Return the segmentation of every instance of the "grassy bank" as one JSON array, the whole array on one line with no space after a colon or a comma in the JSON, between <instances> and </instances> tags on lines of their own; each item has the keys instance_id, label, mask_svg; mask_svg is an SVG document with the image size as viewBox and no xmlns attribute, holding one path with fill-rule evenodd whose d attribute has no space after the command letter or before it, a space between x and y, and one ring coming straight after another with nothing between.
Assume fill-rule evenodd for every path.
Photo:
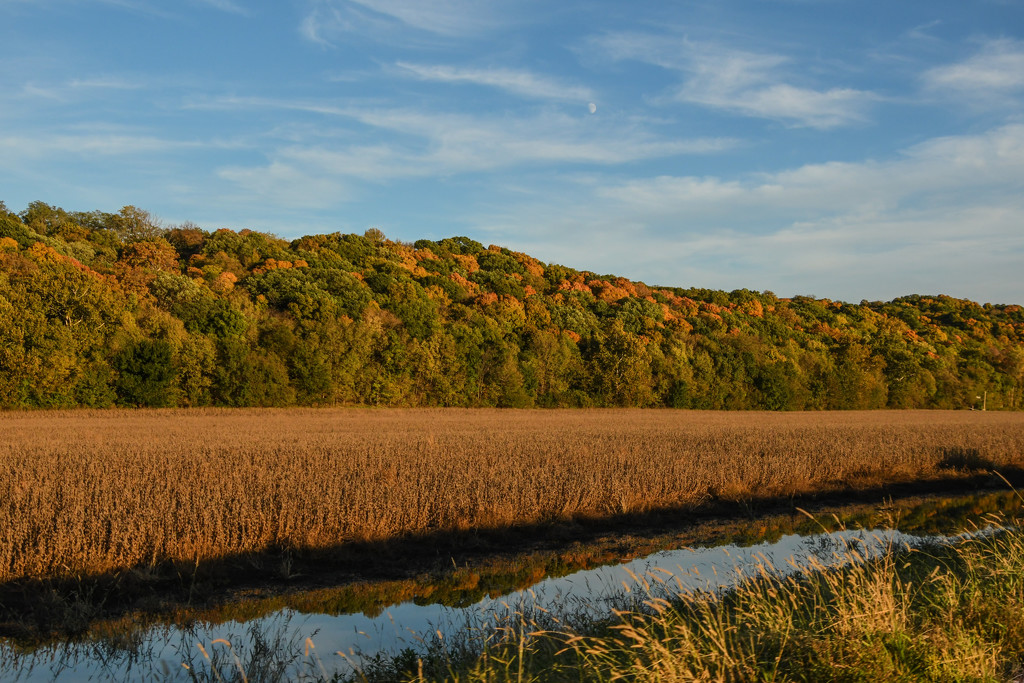
<instances>
[{"instance_id":1,"label":"grassy bank","mask_svg":"<svg viewBox=\"0 0 1024 683\"><path fill-rule=\"evenodd\" d=\"M351 680L365 681L404 680L414 681L447 680L468 682L621 681L1018 681L1024 670L1024 534L1014 529L991 536L969 540L954 547L935 547L895 553L864 563L856 546L848 550L849 566L780 578L765 566L734 590L718 596L688 592L645 599L636 609L620 612L607 621L571 628L544 613L525 616L493 633L483 650L437 642L427 656L406 655L370 664ZM651 583L671 582L670 577L651 577Z\"/></svg>"},{"instance_id":2,"label":"grassy bank","mask_svg":"<svg viewBox=\"0 0 1024 683\"><path fill-rule=\"evenodd\" d=\"M179 567L266 551L344 551L355 542L379 542L413 535L508 529L559 520L590 519L657 510L698 509L709 502L781 498L800 494L849 491L894 482L951 475L959 471L1024 465L1024 414L965 412L764 413L712 413L676 411L320 410L195 411L114 411L0 414L0 529L0 582L52 577L94 575L133 568L145 572L173 562Z\"/></svg>"}]
</instances>

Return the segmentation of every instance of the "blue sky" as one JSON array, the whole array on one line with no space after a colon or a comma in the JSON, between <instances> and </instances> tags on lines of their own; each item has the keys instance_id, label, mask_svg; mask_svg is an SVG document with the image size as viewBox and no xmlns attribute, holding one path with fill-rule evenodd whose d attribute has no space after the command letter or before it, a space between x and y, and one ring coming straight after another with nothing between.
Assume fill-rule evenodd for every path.
<instances>
[{"instance_id":1,"label":"blue sky","mask_svg":"<svg viewBox=\"0 0 1024 683\"><path fill-rule=\"evenodd\" d=\"M937 292L996 303L1024 303L1024 0L728 0L642 3L514 0L0 0L0 199L17 212L36 199L72 210L146 208L169 225L190 221L206 228L258 229L285 237L377 227L400 241L462 235L529 253L543 260L663 285L765 290L855 301Z\"/></svg>"}]
</instances>

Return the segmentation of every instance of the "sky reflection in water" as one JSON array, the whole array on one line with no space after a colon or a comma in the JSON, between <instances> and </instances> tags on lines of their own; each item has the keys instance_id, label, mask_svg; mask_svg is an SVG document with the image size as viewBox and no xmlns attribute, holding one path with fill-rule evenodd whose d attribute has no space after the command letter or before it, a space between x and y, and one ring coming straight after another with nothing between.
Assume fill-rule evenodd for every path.
<instances>
[{"instance_id":1,"label":"sky reflection in water","mask_svg":"<svg viewBox=\"0 0 1024 683\"><path fill-rule=\"evenodd\" d=\"M223 673L237 669L231 651L217 639L230 641L251 681L260 670L270 679L274 666L289 673L288 678L320 673L320 664L329 673L351 670L339 651L349 654L356 660L379 653L397 653L406 648L422 649L441 632L446 640L463 637L537 608L555 615L572 615L576 619L598 618L649 597L668 596L681 590L712 591L733 585L740 577L768 569L785 575L817 563L832 565L846 562L851 550L862 556L877 556L887 549L919 544L923 538L891 530L867 531L844 531L810 536L788 535L775 542L742 547L734 545L664 551L617 565L596 568L561 577L545 579L526 590L504 596L488 597L466 608L408 602L389 607L377 616L301 614L287 609L248 623L198 624L191 628L161 627L126 635L117 642L63 643L40 649L30 655L18 655L5 645L0 646L0 675L6 680L26 681L153 680L191 680L187 665L204 679L211 667L196 644L201 642ZM315 644L316 657L308 656L307 637ZM269 651L277 654L272 657L261 656Z\"/></svg>"}]
</instances>

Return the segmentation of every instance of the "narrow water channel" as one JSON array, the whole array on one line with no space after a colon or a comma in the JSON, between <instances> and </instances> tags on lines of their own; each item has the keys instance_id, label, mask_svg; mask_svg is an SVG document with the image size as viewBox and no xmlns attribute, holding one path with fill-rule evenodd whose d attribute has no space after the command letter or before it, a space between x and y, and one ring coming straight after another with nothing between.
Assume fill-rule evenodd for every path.
<instances>
[{"instance_id":1,"label":"narrow water channel","mask_svg":"<svg viewBox=\"0 0 1024 683\"><path fill-rule=\"evenodd\" d=\"M649 596L669 596L680 591L716 591L733 585L743 577L765 570L785 574L818 566L835 566L849 562L851 556L870 557L928 542L956 542L961 536L920 536L882 529L785 536L775 541L743 546L694 547L660 552L638 559L542 580L525 590L502 596L488 596L473 604L457 607L406 602L388 607L378 614L301 614L287 609L245 623L197 624L188 627L164 626L87 642L53 644L25 654L6 644L0 645L0 679L15 681L166 680L211 680L212 666L228 677L242 668L252 681L272 677L275 672L285 673L284 680L316 680L363 665L376 654L394 655L408 648L419 651L438 641L452 642L479 637L495 624L507 624L538 610L570 620L607 617L613 608L626 608Z\"/></svg>"}]
</instances>

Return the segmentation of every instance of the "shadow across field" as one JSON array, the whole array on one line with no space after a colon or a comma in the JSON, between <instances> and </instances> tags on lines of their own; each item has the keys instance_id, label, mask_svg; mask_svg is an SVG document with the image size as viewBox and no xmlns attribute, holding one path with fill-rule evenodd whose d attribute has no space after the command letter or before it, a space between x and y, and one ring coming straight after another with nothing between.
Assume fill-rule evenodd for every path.
<instances>
[{"instance_id":1,"label":"shadow across field","mask_svg":"<svg viewBox=\"0 0 1024 683\"><path fill-rule=\"evenodd\" d=\"M907 533L928 534L950 532L998 507L1017 503L1015 489L1024 488L1024 468L1011 467L992 473L983 459L950 449L943 475L921 480L832 486L812 494L760 497L750 494L713 496L698 505L601 516L580 516L538 524L463 530L438 530L375 542L351 542L324 549L277 548L194 563L165 563L98 575L15 581L0 585L0 636L26 647L84 635L97 628L110 631L160 622L215 621L252 619L286 607L301 611L330 613L373 612L395 603L412 600L455 605L528 587L544 576L565 574L684 545L748 544L777 538L786 533L813 533L832 523L855 527L897 523ZM801 511L824 517L819 522Z\"/></svg>"}]
</instances>

